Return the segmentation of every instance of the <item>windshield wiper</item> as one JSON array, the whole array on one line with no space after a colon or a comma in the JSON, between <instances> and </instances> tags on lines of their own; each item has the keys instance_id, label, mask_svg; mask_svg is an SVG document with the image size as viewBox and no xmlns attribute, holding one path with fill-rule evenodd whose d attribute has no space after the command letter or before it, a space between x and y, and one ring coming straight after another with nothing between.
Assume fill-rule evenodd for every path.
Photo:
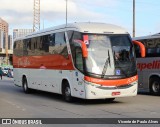
<instances>
[{"instance_id":1,"label":"windshield wiper","mask_svg":"<svg viewBox=\"0 0 160 127\"><path fill-rule=\"evenodd\" d=\"M105 75L109 64L111 67L110 62L110 54L108 49L108 58L106 60L102 73L101 78L104 78Z\"/></svg>"}]
</instances>

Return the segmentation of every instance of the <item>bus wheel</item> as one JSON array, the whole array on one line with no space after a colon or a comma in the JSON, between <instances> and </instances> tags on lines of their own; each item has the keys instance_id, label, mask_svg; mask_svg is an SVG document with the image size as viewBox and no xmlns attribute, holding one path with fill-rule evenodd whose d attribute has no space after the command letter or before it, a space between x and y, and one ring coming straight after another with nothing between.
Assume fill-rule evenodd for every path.
<instances>
[{"instance_id":1,"label":"bus wheel","mask_svg":"<svg viewBox=\"0 0 160 127\"><path fill-rule=\"evenodd\" d=\"M152 78L150 80L150 93L154 95L159 95L160 93L160 78L156 77Z\"/></svg>"},{"instance_id":2,"label":"bus wheel","mask_svg":"<svg viewBox=\"0 0 160 127\"><path fill-rule=\"evenodd\" d=\"M64 82L63 87L63 96L65 100L65 101L70 102L74 101L73 100L72 96L71 95L71 90L68 82L66 82L68 81Z\"/></svg>"},{"instance_id":3,"label":"bus wheel","mask_svg":"<svg viewBox=\"0 0 160 127\"><path fill-rule=\"evenodd\" d=\"M27 80L26 78L23 78L23 83L22 87L23 85L23 90L25 93L29 93L30 92L30 88L29 90Z\"/></svg>"}]
</instances>

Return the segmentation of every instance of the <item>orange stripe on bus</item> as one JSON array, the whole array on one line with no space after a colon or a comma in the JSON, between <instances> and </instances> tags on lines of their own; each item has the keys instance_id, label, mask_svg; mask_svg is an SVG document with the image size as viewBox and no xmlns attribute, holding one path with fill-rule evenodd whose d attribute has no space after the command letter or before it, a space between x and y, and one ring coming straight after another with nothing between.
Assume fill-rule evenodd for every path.
<instances>
[{"instance_id":1,"label":"orange stripe on bus","mask_svg":"<svg viewBox=\"0 0 160 127\"><path fill-rule=\"evenodd\" d=\"M73 64L71 58L70 54L68 57L69 58L65 58L61 55L47 55L43 56L23 56L21 57L13 56L13 64L14 68L31 68L38 69L42 68L43 65L43 68L48 69L66 70L74 70Z\"/></svg>"},{"instance_id":2,"label":"orange stripe on bus","mask_svg":"<svg viewBox=\"0 0 160 127\"><path fill-rule=\"evenodd\" d=\"M129 78L123 79L107 80L99 79L86 76L84 78L86 81L94 83L105 86L119 86L126 85L138 80L138 75L134 76Z\"/></svg>"}]
</instances>

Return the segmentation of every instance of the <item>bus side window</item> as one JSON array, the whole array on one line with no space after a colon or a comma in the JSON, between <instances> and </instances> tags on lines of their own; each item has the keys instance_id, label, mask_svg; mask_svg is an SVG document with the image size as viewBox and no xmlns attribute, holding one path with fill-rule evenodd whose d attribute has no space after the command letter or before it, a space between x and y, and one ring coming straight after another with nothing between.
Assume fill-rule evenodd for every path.
<instances>
[{"instance_id":1,"label":"bus side window","mask_svg":"<svg viewBox=\"0 0 160 127\"><path fill-rule=\"evenodd\" d=\"M75 58L75 65L79 71L80 70L82 73L83 71L83 62L82 51L80 47L76 47Z\"/></svg>"},{"instance_id":2,"label":"bus side window","mask_svg":"<svg viewBox=\"0 0 160 127\"><path fill-rule=\"evenodd\" d=\"M27 39L28 45L27 44L27 49L28 55L31 55L31 39L29 39L31 38Z\"/></svg>"},{"instance_id":3,"label":"bus side window","mask_svg":"<svg viewBox=\"0 0 160 127\"><path fill-rule=\"evenodd\" d=\"M61 55L66 58L68 58L68 53L66 41L65 34L65 32L59 32L61 33L56 33L55 36L55 46L53 52L53 54L57 54Z\"/></svg>"},{"instance_id":4,"label":"bus side window","mask_svg":"<svg viewBox=\"0 0 160 127\"><path fill-rule=\"evenodd\" d=\"M23 40L23 55L26 56L28 55L28 50L27 52L28 44L28 39L24 39L26 40Z\"/></svg>"},{"instance_id":5,"label":"bus side window","mask_svg":"<svg viewBox=\"0 0 160 127\"><path fill-rule=\"evenodd\" d=\"M140 50L139 47L140 46L134 45L136 56L138 58L142 57L141 56Z\"/></svg>"},{"instance_id":6,"label":"bus side window","mask_svg":"<svg viewBox=\"0 0 160 127\"><path fill-rule=\"evenodd\" d=\"M71 31L67 31L67 34L69 42L73 41L72 40L73 34L75 32Z\"/></svg>"},{"instance_id":7,"label":"bus side window","mask_svg":"<svg viewBox=\"0 0 160 127\"><path fill-rule=\"evenodd\" d=\"M55 36L55 41L56 45L59 44L57 45L62 45L66 43L65 37L65 33L63 32L59 32L61 33L56 33Z\"/></svg>"},{"instance_id":8,"label":"bus side window","mask_svg":"<svg viewBox=\"0 0 160 127\"><path fill-rule=\"evenodd\" d=\"M19 42L15 41L13 47L13 51L16 56L17 56L17 43Z\"/></svg>"},{"instance_id":9,"label":"bus side window","mask_svg":"<svg viewBox=\"0 0 160 127\"><path fill-rule=\"evenodd\" d=\"M23 56L23 42L24 41L20 40L15 42L16 44L14 46L14 54L17 56Z\"/></svg>"},{"instance_id":10,"label":"bus side window","mask_svg":"<svg viewBox=\"0 0 160 127\"><path fill-rule=\"evenodd\" d=\"M35 50L36 46L35 48L36 44L35 46L36 41L35 38L32 38L31 41L31 55L35 55Z\"/></svg>"},{"instance_id":11,"label":"bus side window","mask_svg":"<svg viewBox=\"0 0 160 127\"><path fill-rule=\"evenodd\" d=\"M45 53L46 54L50 53L49 52L49 43L50 45L49 39L49 35L45 35L44 37L43 35L43 45L42 46Z\"/></svg>"},{"instance_id":12,"label":"bus side window","mask_svg":"<svg viewBox=\"0 0 160 127\"><path fill-rule=\"evenodd\" d=\"M77 46L76 42L75 44L74 41L75 40L82 40L82 34L79 32L73 31L75 32L71 32L71 36L69 40L70 45L72 54L72 57L75 65L75 59L76 55L75 57L76 52L75 54L76 51L75 50Z\"/></svg>"},{"instance_id":13,"label":"bus side window","mask_svg":"<svg viewBox=\"0 0 160 127\"><path fill-rule=\"evenodd\" d=\"M49 46L55 46L55 34L51 34L48 36L49 42Z\"/></svg>"},{"instance_id":14,"label":"bus side window","mask_svg":"<svg viewBox=\"0 0 160 127\"><path fill-rule=\"evenodd\" d=\"M36 55L41 55L41 54L42 50L41 52L42 46L41 36L37 37L36 38Z\"/></svg>"},{"instance_id":15,"label":"bus side window","mask_svg":"<svg viewBox=\"0 0 160 127\"><path fill-rule=\"evenodd\" d=\"M50 34L49 37L49 52L50 54L54 54L55 46L55 34Z\"/></svg>"}]
</instances>

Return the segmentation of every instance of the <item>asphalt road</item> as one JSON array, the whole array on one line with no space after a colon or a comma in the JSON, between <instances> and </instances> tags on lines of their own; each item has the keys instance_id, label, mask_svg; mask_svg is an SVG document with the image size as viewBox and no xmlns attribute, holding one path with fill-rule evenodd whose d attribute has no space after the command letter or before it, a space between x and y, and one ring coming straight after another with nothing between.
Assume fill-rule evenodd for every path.
<instances>
[{"instance_id":1,"label":"asphalt road","mask_svg":"<svg viewBox=\"0 0 160 127\"><path fill-rule=\"evenodd\" d=\"M143 93L139 94L135 97L121 98L117 98L114 102L110 103L105 102L107 101L101 100L93 100L85 101L87 100L78 99L73 103L68 103L63 100L61 95L50 93L38 91L34 91L33 93L29 94L24 94L21 87L14 86L13 81L13 79L11 79L4 77L3 80L0 80L0 118L160 118L160 96L153 96L146 93ZM92 127L101 126L99 125L92 125L88 124L86 125L76 125L77 126ZM115 127L119 126L124 127L128 127L129 125L107 125L107 126L111 127ZM67 127L66 126L70 127L71 125L63 125L63 126ZM61 125L57 125L55 126L62 127L62 125ZM136 127L138 125L130 125L130 126L134 126ZM100 125L105 127L106 125ZM149 127L151 125L145 125ZM152 126L157 126L158 127L158 125L154 125ZM50 126L54 126L52 125L47 125ZM145 126L143 125L139 125L140 126Z\"/></svg>"}]
</instances>

